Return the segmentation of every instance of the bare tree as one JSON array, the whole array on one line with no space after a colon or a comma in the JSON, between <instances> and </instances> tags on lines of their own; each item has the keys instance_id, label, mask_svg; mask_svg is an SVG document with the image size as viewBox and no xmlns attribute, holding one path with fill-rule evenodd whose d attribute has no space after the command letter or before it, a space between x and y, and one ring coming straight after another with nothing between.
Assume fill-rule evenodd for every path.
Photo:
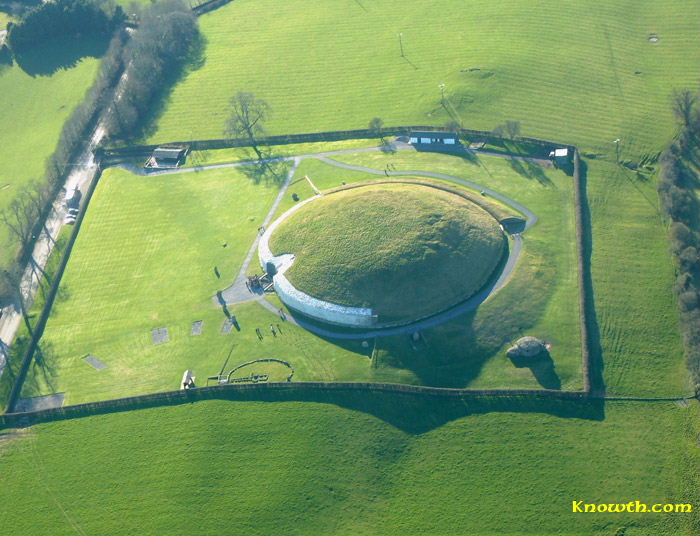
<instances>
[{"instance_id":1,"label":"bare tree","mask_svg":"<svg viewBox=\"0 0 700 536\"><path fill-rule=\"evenodd\" d=\"M271 111L270 107L266 101L257 98L253 93L247 92L240 92L230 100L231 110L231 114L226 126L225 135L231 138L246 138L261 162L265 157L258 146L258 137L266 134L264 127L265 120L269 117Z\"/></svg>"},{"instance_id":2,"label":"bare tree","mask_svg":"<svg viewBox=\"0 0 700 536\"><path fill-rule=\"evenodd\" d=\"M520 121L514 121L510 120L505 123L504 128L510 139L512 140L520 135Z\"/></svg>"},{"instance_id":3,"label":"bare tree","mask_svg":"<svg viewBox=\"0 0 700 536\"><path fill-rule=\"evenodd\" d=\"M32 241L32 232L35 221L35 213L33 204L27 194L22 191L0 214L0 220L2 223L19 242L22 248L26 249Z\"/></svg>"},{"instance_id":4,"label":"bare tree","mask_svg":"<svg viewBox=\"0 0 700 536\"><path fill-rule=\"evenodd\" d=\"M690 90L675 90L672 99L672 109L674 114L683 127L692 129L695 125L695 121L697 120L697 116L695 109L697 102L697 95Z\"/></svg>"},{"instance_id":5,"label":"bare tree","mask_svg":"<svg viewBox=\"0 0 700 536\"><path fill-rule=\"evenodd\" d=\"M33 337L33 327L30 321L27 304L22 289L22 270L17 264L13 264L13 266L8 269L3 271L1 275L4 281L4 286L9 289L15 302L18 306L29 335Z\"/></svg>"},{"instance_id":6,"label":"bare tree","mask_svg":"<svg viewBox=\"0 0 700 536\"><path fill-rule=\"evenodd\" d=\"M374 117L369 123L368 128L372 133L378 137L383 141L384 138L382 132L382 128L384 123L382 119L378 117Z\"/></svg>"},{"instance_id":7,"label":"bare tree","mask_svg":"<svg viewBox=\"0 0 700 536\"><path fill-rule=\"evenodd\" d=\"M459 134L461 130L461 125L458 121L454 120L449 120L444 125L447 130Z\"/></svg>"}]
</instances>

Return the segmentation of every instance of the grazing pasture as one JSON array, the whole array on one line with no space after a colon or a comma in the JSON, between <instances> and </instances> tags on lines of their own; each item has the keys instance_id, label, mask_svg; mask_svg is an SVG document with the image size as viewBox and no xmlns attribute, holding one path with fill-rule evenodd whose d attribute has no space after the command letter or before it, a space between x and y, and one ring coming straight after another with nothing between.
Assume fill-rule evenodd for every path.
<instances>
[{"instance_id":1,"label":"grazing pasture","mask_svg":"<svg viewBox=\"0 0 700 536\"><path fill-rule=\"evenodd\" d=\"M386 125L415 124L443 124L450 119L460 121L465 127L490 130L506 121L520 121L521 134L580 145L586 150L614 155L613 139L621 138L621 157L635 160L647 153L655 154L675 131L668 100L674 88L697 87L697 66L700 60L699 6L691 0L626 0L609 3L567 0L553 4L547 0L486 2L446 0L437 5L418 0L387 0L382 2L309 0L238 0L199 18L206 41L204 66L191 72L171 93L150 142L222 137L230 98L239 91L250 91L269 102L274 114L266 126L274 134L365 128L373 117L381 117ZM655 44L648 39L651 32L661 37Z\"/></svg>"},{"instance_id":2,"label":"grazing pasture","mask_svg":"<svg viewBox=\"0 0 700 536\"><path fill-rule=\"evenodd\" d=\"M369 393L321 396L310 392L303 402L275 402L274 394L267 402L204 401L193 404L117 413L38 425L9 436L0 435L0 514L5 532L17 536L41 534L174 534L255 534L476 535L521 534L584 536L692 536L700 529L697 513L572 513L572 502L692 504L697 510L698 484L697 466L698 402L683 408L673 403L607 403L604 410L583 418L576 408L551 408L561 416L524 411L516 400L490 413L488 404L473 400L454 405L444 400ZM186 511L188 522L176 523Z\"/></svg>"},{"instance_id":3,"label":"grazing pasture","mask_svg":"<svg viewBox=\"0 0 700 536\"><path fill-rule=\"evenodd\" d=\"M0 115L5 126L0 133L0 210L8 206L23 186L33 179L42 180L44 173L44 163L56 147L63 123L83 97L92 82L98 67L98 60L89 56L80 60L74 65L68 65L49 75L40 74L30 75L19 65L0 66ZM0 266L5 266L14 255L17 245L4 226L0 226Z\"/></svg>"},{"instance_id":4,"label":"grazing pasture","mask_svg":"<svg viewBox=\"0 0 700 536\"><path fill-rule=\"evenodd\" d=\"M571 180L564 173L540 170L546 185L517 174L504 158L482 157L480 166L455 157L409 153L403 156L411 168L446 169L518 199L537 213L541 220L525 235L525 249L508 286L474 312L425 332L425 341L412 346L407 335L378 338L374 361L369 361L374 345L355 341L328 340L286 323L254 302L229 305L241 328L223 336L224 310L216 303L215 294L232 283L279 189L272 182L256 182L242 172L247 168L231 168L143 178L118 169L106 171L89 206L42 341L42 359L34 363L22 393L24 397L66 391L66 404L173 389L177 387L185 369L195 370L199 384L218 372L231 351L230 366L257 358L274 357L290 361L295 369L295 380L334 380L385 381L461 387L541 387L575 389L582 387ZM304 177L308 175L319 189L374 178L369 174L341 169L313 159L302 161L278 210L291 206L293 192L301 199L313 193ZM525 330L552 343L551 360L532 366L518 366L504 356L505 348ZM169 341L155 345L151 330L167 328ZM109 367L96 371L83 360L90 353ZM203 320L202 335L190 336L192 322ZM280 323L283 334L275 338L269 327ZM248 271L261 273L254 258ZM265 339L259 341L254 329L260 328Z\"/></svg>"}]
</instances>

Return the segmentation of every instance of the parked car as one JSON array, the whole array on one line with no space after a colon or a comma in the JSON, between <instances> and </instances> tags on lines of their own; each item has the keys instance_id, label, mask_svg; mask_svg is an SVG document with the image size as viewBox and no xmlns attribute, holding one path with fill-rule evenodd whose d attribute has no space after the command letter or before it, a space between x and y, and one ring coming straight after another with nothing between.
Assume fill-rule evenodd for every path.
<instances>
[{"instance_id":1,"label":"parked car","mask_svg":"<svg viewBox=\"0 0 700 536\"><path fill-rule=\"evenodd\" d=\"M67 214L64 219L64 224L67 225L72 225L76 223L76 218L74 215L68 214Z\"/></svg>"}]
</instances>

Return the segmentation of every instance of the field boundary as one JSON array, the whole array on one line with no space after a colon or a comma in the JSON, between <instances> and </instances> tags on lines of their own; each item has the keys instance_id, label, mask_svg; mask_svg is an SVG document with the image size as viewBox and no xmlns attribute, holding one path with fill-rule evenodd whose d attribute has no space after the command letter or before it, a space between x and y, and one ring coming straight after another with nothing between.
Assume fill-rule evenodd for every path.
<instances>
[{"instance_id":1,"label":"field boundary","mask_svg":"<svg viewBox=\"0 0 700 536\"><path fill-rule=\"evenodd\" d=\"M575 216L576 222L581 344L582 348L582 368L584 387L582 391L532 390L505 389L495 390L452 389L394 384L331 382L296 382L292 384L282 384L286 390L292 385L314 389L329 390L360 389L422 394L432 396L455 397L477 397L581 399L604 399L604 392L591 389L590 344L591 333L588 329L588 321L595 318L595 312L586 298L584 283L590 278L584 271L590 268L584 257L585 238L589 231L582 228L586 223L583 212L583 200L586 195L585 187L580 175L581 164L578 149L574 146L532 138L517 138L513 141L530 143L541 148L565 147L572 150L574 157L574 166ZM198 388L184 392L157 393L122 399L117 399L26 413L14 413L22 386L45 326L64 271L81 225L86 209L80 214L70 238L34 332L23 358L20 371L14 383L4 414L0 416L0 426L6 426L8 422L17 423L18 415L41 417L48 420L61 418L94 408L101 411L116 410L126 405L149 404L160 401L158 405L195 400L213 391L201 391L221 388L217 387ZM376 130L362 129L267 137L259 143L277 144L379 137ZM152 150L159 145L145 145L106 150L98 148L95 156L99 163L98 171L90 185L85 200L86 208L101 176L103 161L117 160L137 156ZM250 146L250 140L232 140L204 140L187 142L193 149ZM381 135L404 135L413 130L449 131L444 127L422 126L383 127ZM489 132L461 129L460 138L476 137L485 140L512 141ZM237 385L234 389L281 389L270 385Z\"/></svg>"},{"instance_id":2,"label":"field boundary","mask_svg":"<svg viewBox=\"0 0 700 536\"><path fill-rule=\"evenodd\" d=\"M275 383L233 384L169 391L149 394L26 412L10 412L0 415L0 428L29 425L44 422L82 417L113 412L181 404L210 399L227 399L233 395L250 394L252 399L265 393L354 392L391 393L448 399L480 399L547 400L591 401L596 399L584 391L567 391L539 389L514 389L482 390L430 387L403 384L360 382L273 382Z\"/></svg>"},{"instance_id":3,"label":"field boundary","mask_svg":"<svg viewBox=\"0 0 700 536\"><path fill-rule=\"evenodd\" d=\"M355 139L378 139L388 136L407 136L412 131L455 132L442 126L413 125L415 126L402 126L384 127L380 129L363 129L328 131L309 133L265 136L257 138L256 142L260 145L283 145L301 143L340 141ZM102 149L100 154L107 162L120 157L137 157L149 155L155 148L166 145L188 145L191 150L209 150L250 146L250 139L246 138L193 140L165 142L158 144L140 145ZM468 129L459 129L458 133L461 139L468 140L490 142L500 146L507 141L534 146L539 149L548 151L554 148L574 148L574 146L536 138L518 137L512 139L497 135L491 132Z\"/></svg>"},{"instance_id":4,"label":"field boundary","mask_svg":"<svg viewBox=\"0 0 700 536\"><path fill-rule=\"evenodd\" d=\"M77 218L51 285L39 318L34 328L29 344L22 358L21 364L9 395L6 406L6 413L12 412L19 398L23 384L44 330L64 272L84 218L87 211L87 207L101 176L101 168L98 162L97 170L87 190L83 203L83 210L79 211Z\"/></svg>"},{"instance_id":5,"label":"field boundary","mask_svg":"<svg viewBox=\"0 0 700 536\"><path fill-rule=\"evenodd\" d=\"M580 159L577 147L574 151L574 169L573 173L574 191L574 199L576 228L578 275L579 301L579 317L580 331L582 343L582 360L584 387L584 391L591 393L589 337L588 328L589 309L590 305L586 296L585 287L584 239L583 222L582 197L587 194L582 188L582 184L580 178Z\"/></svg>"}]
</instances>

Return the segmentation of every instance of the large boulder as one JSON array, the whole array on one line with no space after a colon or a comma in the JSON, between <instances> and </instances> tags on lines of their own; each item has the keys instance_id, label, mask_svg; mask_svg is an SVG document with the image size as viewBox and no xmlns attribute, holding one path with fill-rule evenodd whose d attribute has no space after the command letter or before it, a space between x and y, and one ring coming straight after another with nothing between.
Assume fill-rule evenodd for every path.
<instances>
[{"instance_id":1,"label":"large boulder","mask_svg":"<svg viewBox=\"0 0 700 536\"><path fill-rule=\"evenodd\" d=\"M508 349L507 352L508 357L514 358L519 357L530 358L535 357L546 352L547 348L545 342L531 336L527 336L519 339L514 346Z\"/></svg>"}]
</instances>

